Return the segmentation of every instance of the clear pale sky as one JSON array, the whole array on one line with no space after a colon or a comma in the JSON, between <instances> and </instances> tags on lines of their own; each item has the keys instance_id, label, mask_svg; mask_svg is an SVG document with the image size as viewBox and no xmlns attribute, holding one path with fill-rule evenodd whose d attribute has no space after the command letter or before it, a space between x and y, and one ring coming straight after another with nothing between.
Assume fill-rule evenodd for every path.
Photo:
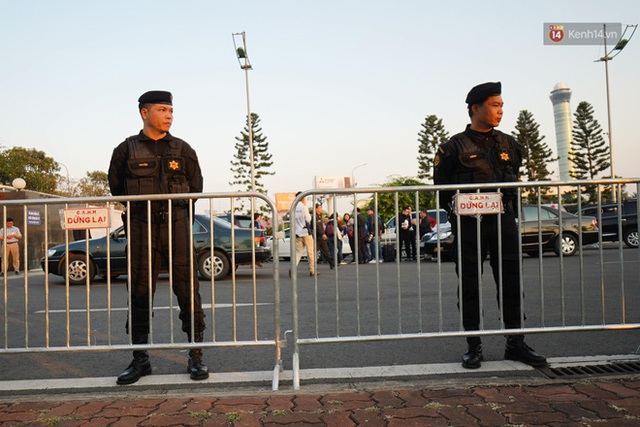
<instances>
[{"instance_id":1,"label":"clear pale sky","mask_svg":"<svg viewBox=\"0 0 640 427\"><path fill-rule=\"evenodd\" d=\"M553 109L548 95L557 82L564 82L572 89L572 113L581 100L590 102L603 129L607 130L605 66L596 60L604 54L602 46L543 46L543 22L601 22L640 23L640 1L489 1L479 2L377 1L113 1L3 1L0 18L0 146L37 148L67 167L72 180L82 178L87 171L107 170L113 147L142 128L136 100L146 90L161 89L173 92L175 113L172 133L188 141L198 151L208 193L230 191L231 165L235 141L246 121L245 75L238 65L231 34L246 31L252 70L249 75L252 111L260 115L263 134L268 138L276 175L263 180L270 194L311 189L314 176L350 176L354 170L359 187L380 185L391 176L417 176L418 133L427 114L441 117L450 135L463 130L468 120L464 100L470 87L486 81L502 81L505 115L499 130L512 133L520 109L532 112L549 147L556 149ZM616 173L625 177L638 177L638 100L640 96L640 30L621 54L609 63L613 137Z\"/></svg>"}]
</instances>

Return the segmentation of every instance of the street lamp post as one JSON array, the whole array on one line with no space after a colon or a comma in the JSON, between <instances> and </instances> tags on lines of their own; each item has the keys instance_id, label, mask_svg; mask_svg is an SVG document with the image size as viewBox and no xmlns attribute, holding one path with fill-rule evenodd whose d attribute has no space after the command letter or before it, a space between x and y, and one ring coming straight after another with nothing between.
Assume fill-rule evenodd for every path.
<instances>
[{"instance_id":1,"label":"street lamp post","mask_svg":"<svg viewBox=\"0 0 640 427\"><path fill-rule=\"evenodd\" d=\"M609 81L608 62L611 60L621 52L634 35L637 25L627 25L619 40L611 50L607 52L607 39L606 22L603 27L604 56L595 62L605 62L606 93L608 129L608 133L610 153L610 164L611 178L615 179L614 153L612 133L610 100L610 88ZM612 191L613 201L616 201L616 195L612 186ZM625 39L625 34L630 31L629 36Z\"/></svg>"},{"instance_id":2,"label":"street lamp post","mask_svg":"<svg viewBox=\"0 0 640 427\"><path fill-rule=\"evenodd\" d=\"M364 163L362 164L357 166L352 169L351 176L352 187L356 187L355 176L354 174L355 170L361 167L368 165L368 163Z\"/></svg>"},{"instance_id":3,"label":"street lamp post","mask_svg":"<svg viewBox=\"0 0 640 427\"><path fill-rule=\"evenodd\" d=\"M251 181L251 191L255 191L255 181L254 158L253 135L250 103L249 80L249 70L253 69L248 57L246 41L246 33L244 32L232 34L234 45L240 68L245 71L246 94L247 102L247 114L249 138L250 173ZM238 45L236 38L240 36L241 46Z\"/></svg>"}]
</instances>

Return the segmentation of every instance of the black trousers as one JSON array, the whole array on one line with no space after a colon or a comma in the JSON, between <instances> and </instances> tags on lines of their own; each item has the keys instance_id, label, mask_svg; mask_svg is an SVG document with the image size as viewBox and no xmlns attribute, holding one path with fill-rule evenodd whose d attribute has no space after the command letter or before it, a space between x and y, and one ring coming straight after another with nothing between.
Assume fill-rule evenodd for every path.
<instances>
[{"instance_id":1,"label":"black trousers","mask_svg":"<svg viewBox=\"0 0 640 427\"><path fill-rule=\"evenodd\" d=\"M484 259L490 254L490 263L496 285L498 303L500 307L500 296L499 275L502 271L502 318L506 328L519 328L521 324L521 299L520 277L518 257L518 241L520 237L513 214L502 214L501 219L501 236L502 252L500 257L499 251L498 215L484 215L479 225L475 216L461 216L461 231L457 232L457 219L452 217L452 227L454 235L454 246L457 275L462 274L462 290L458 289L458 308L462 302L463 324L465 330L478 330L480 325L480 302L478 264L482 274ZM458 259L458 241L460 241L462 258ZM480 250L478 255L477 234L480 233Z\"/></svg>"},{"instance_id":2,"label":"black trousers","mask_svg":"<svg viewBox=\"0 0 640 427\"><path fill-rule=\"evenodd\" d=\"M317 236L316 241L316 245L317 249L322 255L325 260L329 263L332 268L336 265L333 257L331 254L328 244L328 240L324 240L321 236Z\"/></svg>"},{"instance_id":3,"label":"black trousers","mask_svg":"<svg viewBox=\"0 0 640 427\"><path fill-rule=\"evenodd\" d=\"M191 306L193 296L193 309L194 331L196 336L201 335L205 328L204 315L198 283L195 256L190 250L190 242L192 238L189 228L189 222L186 210L180 209L173 214L171 247L169 240L169 224L158 216L154 215L151 225L151 246L148 241L148 224L145 219L136 218L132 217L130 234L128 241L131 248L131 298L132 338L143 337L149 333L150 315L150 300L152 306L158 277L163 260L168 260L171 251L172 266L173 291L177 298L180 310L179 317L182 323L182 329L190 338L195 339L190 336L192 311ZM149 287L149 274L151 270L151 287ZM149 264L149 249L151 256L151 264ZM193 269L189 268L193 261Z\"/></svg>"},{"instance_id":4,"label":"black trousers","mask_svg":"<svg viewBox=\"0 0 640 427\"><path fill-rule=\"evenodd\" d=\"M416 259L416 249L415 234L414 232L401 230L399 235L400 241L400 254L402 254L402 250L403 246L406 254L407 259Z\"/></svg>"}]
</instances>

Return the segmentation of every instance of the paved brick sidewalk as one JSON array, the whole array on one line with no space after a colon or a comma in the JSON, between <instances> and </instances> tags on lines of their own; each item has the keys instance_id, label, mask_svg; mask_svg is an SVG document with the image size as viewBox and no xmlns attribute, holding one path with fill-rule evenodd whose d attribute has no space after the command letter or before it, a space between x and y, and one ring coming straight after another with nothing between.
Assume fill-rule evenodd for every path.
<instances>
[{"instance_id":1,"label":"paved brick sidewalk","mask_svg":"<svg viewBox=\"0 0 640 427\"><path fill-rule=\"evenodd\" d=\"M58 427L81 426L272 426L449 426L640 426L640 376L613 379L597 379L569 382L548 382L543 384L454 386L432 385L413 388L401 385L390 388L295 393L291 392L254 393L244 396L209 393L196 395L186 392L181 395L138 397L98 397L94 399L50 396L32 401L27 396L16 402L0 401L0 426L54 426Z\"/></svg>"}]
</instances>

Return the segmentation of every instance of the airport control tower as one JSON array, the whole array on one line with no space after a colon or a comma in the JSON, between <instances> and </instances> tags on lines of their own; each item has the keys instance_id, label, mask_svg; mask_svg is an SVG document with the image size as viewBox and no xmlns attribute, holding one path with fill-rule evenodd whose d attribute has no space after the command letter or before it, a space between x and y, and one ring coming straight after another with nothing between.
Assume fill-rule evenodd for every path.
<instances>
[{"instance_id":1,"label":"airport control tower","mask_svg":"<svg viewBox=\"0 0 640 427\"><path fill-rule=\"evenodd\" d=\"M571 110L570 105L571 91L565 83L557 83L554 87L550 94L550 98L553 105L554 113L556 136L557 151L559 158L559 172L561 180L571 180L570 172L573 168L573 164L570 157L571 151L572 131Z\"/></svg>"}]
</instances>

